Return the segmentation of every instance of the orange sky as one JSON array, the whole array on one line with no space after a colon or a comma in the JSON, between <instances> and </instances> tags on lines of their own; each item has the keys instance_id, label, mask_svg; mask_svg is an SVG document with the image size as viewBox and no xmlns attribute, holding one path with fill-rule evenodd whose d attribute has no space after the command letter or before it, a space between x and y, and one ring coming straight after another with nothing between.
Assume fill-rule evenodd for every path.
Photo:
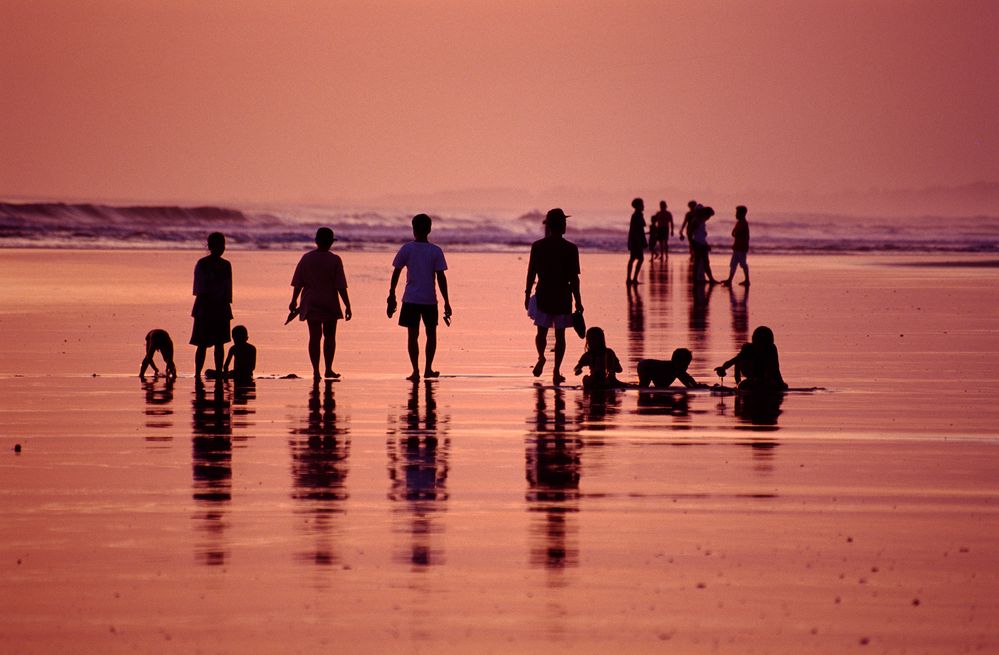
<instances>
[{"instance_id":1,"label":"orange sky","mask_svg":"<svg viewBox=\"0 0 999 655\"><path fill-rule=\"evenodd\" d=\"M0 11L0 196L165 202L344 200L475 187L513 187L537 191L562 185L615 192L657 187L826 193L848 188L904 188L999 179L999 2L879 2L875 1L659 2L298 1L214 0L3 0Z\"/></svg>"}]
</instances>

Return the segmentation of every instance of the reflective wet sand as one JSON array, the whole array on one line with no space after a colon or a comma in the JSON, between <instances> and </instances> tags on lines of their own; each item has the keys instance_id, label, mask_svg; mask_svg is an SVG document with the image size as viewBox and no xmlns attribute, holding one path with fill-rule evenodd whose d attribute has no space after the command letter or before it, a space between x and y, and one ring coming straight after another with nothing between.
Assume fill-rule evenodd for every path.
<instances>
[{"instance_id":1,"label":"reflective wet sand","mask_svg":"<svg viewBox=\"0 0 999 655\"><path fill-rule=\"evenodd\" d=\"M260 351L260 379L250 389L196 385L191 375L189 279L196 253L99 253L0 251L0 330L0 641L3 652L382 652L393 648L414 652L827 652L988 652L999 649L997 431L999 269L983 266L939 266L939 258L752 258L754 287L693 292L685 282L685 258L676 256L629 295L623 285L625 257L583 256L583 290L588 322L604 327L631 380L635 361L687 345L694 351L693 374L703 379L763 322L775 330L785 376L793 386L822 386L828 391L759 400L694 392L585 394L578 388L534 384L530 325L517 305L525 261L513 255L450 255L455 325L441 330L440 380L409 384L403 332L383 315L389 254L344 254L357 319L341 326L337 384L275 376L309 371L303 325L282 326L296 253L230 253L236 282L234 312ZM144 333L151 327L166 327L178 344L179 381L136 379ZM580 341L571 339L567 362L580 356Z\"/></svg>"}]
</instances>

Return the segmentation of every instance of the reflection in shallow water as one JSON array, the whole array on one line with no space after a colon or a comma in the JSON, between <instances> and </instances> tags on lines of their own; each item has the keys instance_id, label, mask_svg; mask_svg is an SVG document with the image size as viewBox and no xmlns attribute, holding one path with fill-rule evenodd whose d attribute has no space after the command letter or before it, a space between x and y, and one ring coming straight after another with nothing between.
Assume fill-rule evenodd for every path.
<instances>
[{"instance_id":1,"label":"reflection in shallow water","mask_svg":"<svg viewBox=\"0 0 999 655\"><path fill-rule=\"evenodd\" d=\"M782 392L775 393L763 392L743 392L736 395L735 400L735 413L741 424L737 429L745 429L757 431L774 431L778 429L778 417L783 413L781 408L786 395Z\"/></svg>"},{"instance_id":2,"label":"reflection in shallow water","mask_svg":"<svg viewBox=\"0 0 999 655\"><path fill-rule=\"evenodd\" d=\"M692 365L696 368L701 368L707 365L706 353L707 339L709 327L709 316L710 298L715 286L704 284L690 284L688 328L690 341L689 348L692 352Z\"/></svg>"},{"instance_id":3,"label":"reflection in shallow water","mask_svg":"<svg viewBox=\"0 0 999 655\"><path fill-rule=\"evenodd\" d=\"M681 420L672 422L671 427L675 429L686 429L690 422L690 395L684 391L672 392L642 390L638 393L637 410L638 415L667 416Z\"/></svg>"},{"instance_id":4,"label":"reflection in shallow water","mask_svg":"<svg viewBox=\"0 0 999 655\"><path fill-rule=\"evenodd\" d=\"M528 510L535 518L530 523L530 564L553 570L559 570L579 564L578 528L572 520L572 514L579 511L579 489L581 473L580 449L582 445L577 433L578 427L574 426L572 432L567 430L565 392L562 388L546 389L538 385L536 395L533 428L528 435L525 448ZM559 585L560 580L552 579L548 584Z\"/></svg>"},{"instance_id":5,"label":"reflection in shallow water","mask_svg":"<svg viewBox=\"0 0 999 655\"><path fill-rule=\"evenodd\" d=\"M174 379L165 377L142 378L142 386L145 396L145 413L146 417L145 427L153 429L160 429L173 427L172 417L174 413L172 406L174 395ZM147 442L172 441L173 437L169 435L154 435L150 434L145 437Z\"/></svg>"},{"instance_id":6,"label":"reflection in shallow water","mask_svg":"<svg viewBox=\"0 0 999 655\"><path fill-rule=\"evenodd\" d=\"M731 314L731 329L733 350L737 352L749 339L749 314L748 303L749 287L734 285L728 288Z\"/></svg>"},{"instance_id":7,"label":"reflection in shallow water","mask_svg":"<svg viewBox=\"0 0 999 655\"><path fill-rule=\"evenodd\" d=\"M624 367L634 370L638 361L644 358L646 322L642 294L638 289L637 285L627 285L628 314L627 328L628 346L628 360L624 363Z\"/></svg>"},{"instance_id":8,"label":"reflection in shallow water","mask_svg":"<svg viewBox=\"0 0 999 655\"><path fill-rule=\"evenodd\" d=\"M300 502L295 511L304 516L304 530L315 538L315 546L311 552L296 555L297 560L321 566L330 565L341 562L335 550L334 537L336 516L344 511L344 502L348 497L346 485L350 447L349 429L337 415L332 379L321 383L317 379L311 388L308 400L308 410L303 424L291 429L289 443L291 454L292 498Z\"/></svg>"},{"instance_id":9,"label":"reflection in shallow water","mask_svg":"<svg viewBox=\"0 0 999 655\"><path fill-rule=\"evenodd\" d=\"M416 570L443 563L443 552L435 546L433 536L442 529L435 514L444 510L448 494L446 484L448 475L450 442L446 435L449 417L439 418L434 394L436 383L426 380L412 385L405 411L398 419L395 427L390 427L387 441L388 471L391 484L388 498L396 504L397 516L405 521L405 527L397 530L409 534L409 546L395 557L398 561L407 562ZM424 388L424 403L422 413L420 406L420 388Z\"/></svg>"},{"instance_id":10,"label":"reflection in shallow water","mask_svg":"<svg viewBox=\"0 0 999 655\"><path fill-rule=\"evenodd\" d=\"M229 555L223 535L227 527L226 514L231 499L232 477L232 439L231 407L225 395L225 387L218 381L210 393L201 379L196 379L192 403L192 494L196 510L193 518L196 523L196 529L204 534L203 541L195 546L197 559L207 565L224 565Z\"/></svg>"}]
</instances>

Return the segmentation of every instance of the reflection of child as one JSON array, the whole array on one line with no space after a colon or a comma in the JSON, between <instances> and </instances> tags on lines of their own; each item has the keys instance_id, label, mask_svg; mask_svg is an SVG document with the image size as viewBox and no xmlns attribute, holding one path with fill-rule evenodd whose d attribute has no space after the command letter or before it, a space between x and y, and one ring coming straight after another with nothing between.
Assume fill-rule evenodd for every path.
<instances>
[{"instance_id":1,"label":"reflection of child","mask_svg":"<svg viewBox=\"0 0 999 655\"><path fill-rule=\"evenodd\" d=\"M643 359L638 362L637 368L639 379L639 387L644 388L648 387L650 383L654 388L668 388L677 378L686 388L703 388L708 386L695 381L687 371L692 359L692 354L688 349L678 348L673 352L670 360Z\"/></svg>"},{"instance_id":2,"label":"reflection of child","mask_svg":"<svg viewBox=\"0 0 999 655\"><path fill-rule=\"evenodd\" d=\"M177 374L173 357L174 349L172 340L168 332L162 329L154 329L149 331L145 337L145 355L142 361L139 376L144 378L147 368L151 367L155 375L159 375L159 370L152 359L154 355L158 350L163 358L165 365L165 377L170 378L176 378Z\"/></svg>"},{"instance_id":3,"label":"reflection of child","mask_svg":"<svg viewBox=\"0 0 999 655\"><path fill-rule=\"evenodd\" d=\"M620 382L616 378L616 373L622 372L622 367L614 351L606 346L605 335L602 329L598 327L592 327L587 330L585 340L586 350L580 358L575 368L575 375L581 374L584 366L589 368L590 374L583 377L583 389L595 389L620 386Z\"/></svg>"},{"instance_id":4,"label":"reflection of child","mask_svg":"<svg viewBox=\"0 0 999 655\"><path fill-rule=\"evenodd\" d=\"M754 330L750 343L744 344L737 355L715 369L717 374L723 378L729 367L735 366L735 382L741 390L785 390L789 387L784 381L780 372L779 357L772 330L765 326L759 326Z\"/></svg>"},{"instance_id":5,"label":"reflection of child","mask_svg":"<svg viewBox=\"0 0 999 655\"><path fill-rule=\"evenodd\" d=\"M233 343L224 362L224 368L221 378L226 379L231 379L240 384L252 383L256 360L256 347L248 343L248 331L243 325L237 325L231 331ZM206 377L213 379L219 377L216 371L210 369L206 371Z\"/></svg>"}]
</instances>

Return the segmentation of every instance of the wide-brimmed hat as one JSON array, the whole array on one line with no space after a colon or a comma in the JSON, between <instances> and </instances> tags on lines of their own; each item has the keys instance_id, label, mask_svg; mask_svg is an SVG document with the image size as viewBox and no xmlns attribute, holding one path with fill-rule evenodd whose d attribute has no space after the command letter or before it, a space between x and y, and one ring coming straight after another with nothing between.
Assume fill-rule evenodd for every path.
<instances>
[{"instance_id":1,"label":"wide-brimmed hat","mask_svg":"<svg viewBox=\"0 0 999 655\"><path fill-rule=\"evenodd\" d=\"M564 222L569 216L560 208L553 208L547 212L544 222L546 225L553 221Z\"/></svg>"}]
</instances>

